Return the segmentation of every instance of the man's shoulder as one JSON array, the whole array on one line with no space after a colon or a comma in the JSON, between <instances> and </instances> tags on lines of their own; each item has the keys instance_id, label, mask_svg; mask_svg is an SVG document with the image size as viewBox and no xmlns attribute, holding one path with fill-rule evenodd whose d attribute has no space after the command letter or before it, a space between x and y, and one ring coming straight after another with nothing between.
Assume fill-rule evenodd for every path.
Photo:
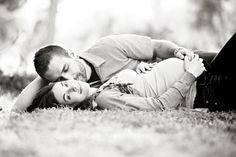
<instances>
[{"instance_id":1,"label":"man's shoulder","mask_svg":"<svg viewBox=\"0 0 236 157\"><path fill-rule=\"evenodd\" d=\"M105 42L113 40L122 40L120 41L126 40L133 39L131 40L140 39L150 39L150 37L142 35L134 34L111 34L113 35L108 35L100 38L97 43L101 42Z\"/></svg>"},{"instance_id":2,"label":"man's shoulder","mask_svg":"<svg viewBox=\"0 0 236 157\"><path fill-rule=\"evenodd\" d=\"M143 43L146 43L151 41L151 38L147 36L140 35L134 34L114 34L110 35L102 37L90 47L85 51L90 51L96 49L106 49L110 47L114 47L127 45L135 45L137 46Z\"/></svg>"},{"instance_id":3,"label":"man's shoulder","mask_svg":"<svg viewBox=\"0 0 236 157\"><path fill-rule=\"evenodd\" d=\"M150 37L142 35L134 34L114 34L110 35L100 38L104 40L109 39L122 39L137 38L150 38Z\"/></svg>"}]
</instances>

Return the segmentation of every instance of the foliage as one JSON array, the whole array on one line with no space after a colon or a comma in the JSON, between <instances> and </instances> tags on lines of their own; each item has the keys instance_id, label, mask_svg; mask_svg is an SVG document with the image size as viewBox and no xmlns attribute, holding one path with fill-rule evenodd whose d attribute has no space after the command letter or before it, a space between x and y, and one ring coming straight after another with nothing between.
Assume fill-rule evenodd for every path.
<instances>
[{"instance_id":1,"label":"foliage","mask_svg":"<svg viewBox=\"0 0 236 157\"><path fill-rule=\"evenodd\" d=\"M4 93L9 92L13 94L14 95L16 95L20 93L24 87L30 83L35 77L36 76L31 75L27 75L21 76L23 75L16 74L12 76L10 76L4 75L2 71L0 69L0 85L1 89L0 91L0 95Z\"/></svg>"},{"instance_id":2,"label":"foliage","mask_svg":"<svg viewBox=\"0 0 236 157\"><path fill-rule=\"evenodd\" d=\"M26 1L27 0L0 0L0 5L2 5L6 7L8 9L6 10L13 11L21 7Z\"/></svg>"},{"instance_id":3,"label":"foliage","mask_svg":"<svg viewBox=\"0 0 236 157\"><path fill-rule=\"evenodd\" d=\"M236 8L235 1L233 0L213 0L215 1L209 0L200 1L198 0L193 0L194 4L195 4L197 9L196 16L196 20L193 22L195 29L201 30L202 29L206 29L209 34L218 38L217 42L219 42L216 44L220 45L224 44L226 39L228 38L228 34L233 34L236 30L234 26L235 21L236 23L235 12Z\"/></svg>"},{"instance_id":4,"label":"foliage","mask_svg":"<svg viewBox=\"0 0 236 157\"><path fill-rule=\"evenodd\" d=\"M1 24L0 31L0 40L2 43L0 51L2 49L3 49L5 45L4 45L7 41L7 43L12 42L11 44L15 44L14 43L17 38L19 29L18 27L19 27L16 22L17 21L17 17L16 19L12 13L11 15L11 13L20 8L26 3L26 0L0 0L0 21L0 26ZM4 46L2 46L3 44ZM6 9L3 9L4 8Z\"/></svg>"}]
</instances>

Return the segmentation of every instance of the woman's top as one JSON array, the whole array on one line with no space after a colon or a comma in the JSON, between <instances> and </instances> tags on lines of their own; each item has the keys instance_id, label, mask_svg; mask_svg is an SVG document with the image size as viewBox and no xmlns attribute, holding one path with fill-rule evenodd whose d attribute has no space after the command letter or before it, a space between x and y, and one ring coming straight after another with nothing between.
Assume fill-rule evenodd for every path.
<instances>
[{"instance_id":1,"label":"woman's top","mask_svg":"<svg viewBox=\"0 0 236 157\"><path fill-rule=\"evenodd\" d=\"M196 79L191 73L185 72L184 67L184 61L176 58L171 58L163 61L155 65L152 70L144 74L137 74L135 71L128 69L122 71L113 77L109 80L103 85L99 89L100 93L98 95L95 100L99 107L106 109L112 109L135 110L156 110L175 109L182 104L182 105L186 106L186 95L188 95L188 99L193 99L194 95L192 91L196 88L196 84L194 83ZM122 84L127 87L128 91L122 90L115 84Z\"/></svg>"}]
</instances>

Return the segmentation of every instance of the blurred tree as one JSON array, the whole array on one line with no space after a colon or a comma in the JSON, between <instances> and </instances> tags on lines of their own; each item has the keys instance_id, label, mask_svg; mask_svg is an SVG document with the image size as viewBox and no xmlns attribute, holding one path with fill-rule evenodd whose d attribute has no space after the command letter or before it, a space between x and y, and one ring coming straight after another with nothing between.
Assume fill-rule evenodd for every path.
<instances>
[{"instance_id":1,"label":"blurred tree","mask_svg":"<svg viewBox=\"0 0 236 157\"><path fill-rule=\"evenodd\" d=\"M235 13L236 7L235 0L205 0L201 1L197 0L193 0L197 7L196 18L195 22L193 23L196 29L205 29L213 36L218 40L217 43L218 45L222 45L227 39L236 30L234 26L236 21Z\"/></svg>"},{"instance_id":2,"label":"blurred tree","mask_svg":"<svg viewBox=\"0 0 236 157\"><path fill-rule=\"evenodd\" d=\"M18 9L24 4L25 4L26 0L0 0L0 40L1 44L0 49L0 53L2 52L1 50L6 48L9 47L15 43L18 38L19 34L19 31L16 26L16 22L12 14L12 12L13 12Z\"/></svg>"},{"instance_id":3,"label":"blurred tree","mask_svg":"<svg viewBox=\"0 0 236 157\"><path fill-rule=\"evenodd\" d=\"M50 3L49 12L48 27L48 32L47 41L48 43L52 43L54 41L55 27L56 18L57 12L58 0L51 0Z\"/></svg>"},{"instance_id":4,"label":"blurred tree","mask_svg":"<svg viewBox=\"0 0 236 157\"><path fill-rule=\"evenodd\" d=\"M24 36L26 37L23 43L22 42L20 53L19 51L21 61L19 62L21 63L19 67L21 69L26 69L26 68L28 65L26 58L25 57L33 53L31 52L36 50L34 49L38 49L38 48L48 44L52 44L54 40L55 28L56 16L57 12L58 0L50 0L50 2L46 11L47 12L41 12L41 16L35 17L38 18L33 20L35 20L32 24L32 28L34 29L28 30L28 33ZM31 43L30 45L27 43Z\"/></svg>"},{"instance_id":5,"label":"blurred tree","mask_svg":"<svg viewBox=\"0 0 236 157\"><path fill-rule=\"evenodd\" d=\"M4 5L6 7L8 11L13 11L19 8L24 4L25 4L26 0L0 0L0 5Z\"/></svg>"},{"instance_id":6,"label":"blurred tree","mask_svg":"<svg viewBox=\"0 0 236 157\"><path fill-rule=\"evenodd\" d=\"M44 2L46 8L41 7L42 9L35 14L33 13L28 19L27 17L30 12L28 12L25 15L23 4L25 4L27 0L0 0L0 41L1 43L0 48L0 56L3 55L13 53L19 57L20 63L17 71L21 73L25 73L28 65L28 59L33 52L40 47L44 46L44 45L53 43L54 37L56 16L57 12L57 8L58 0L52 0ZM27 7L32 9L32 5Z\"/></svg>"},{"instance_id":7,"label":"blurred tree","mask_svg":"<svg viewBox=\"0 0 236 157\"><path fill-rule=\"evenodd\" d=\"M206 0L202 1L194 0L194 1L197 5L198 6L198 10L196 18L195 24L197 28L209 27L212 28L213 31L216 31L217 29L215 25L214 19L217 15L220 21L224 20L223 19L222 14L223 11L222 0L213 0L215 1L210 0Z\"/></svg>"}]
</instances>

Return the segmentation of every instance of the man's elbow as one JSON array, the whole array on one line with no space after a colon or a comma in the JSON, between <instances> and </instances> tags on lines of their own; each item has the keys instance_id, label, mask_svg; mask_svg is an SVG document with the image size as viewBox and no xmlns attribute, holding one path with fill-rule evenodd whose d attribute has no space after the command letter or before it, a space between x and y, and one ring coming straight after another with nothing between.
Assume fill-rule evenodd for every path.
<instances>
[{"instance_id":1,"label":"man's elbow","mask_svg":"<svg viewBox=\"0 0 236 157\"><path fill-rule=\"evenodd\" d=\"M23 112L27 109L24 107L23 106L23 105L17 102L16 103L15 102L11 108L11 112L15 112L18 113Z\"/></svg>"}]
</instances>

